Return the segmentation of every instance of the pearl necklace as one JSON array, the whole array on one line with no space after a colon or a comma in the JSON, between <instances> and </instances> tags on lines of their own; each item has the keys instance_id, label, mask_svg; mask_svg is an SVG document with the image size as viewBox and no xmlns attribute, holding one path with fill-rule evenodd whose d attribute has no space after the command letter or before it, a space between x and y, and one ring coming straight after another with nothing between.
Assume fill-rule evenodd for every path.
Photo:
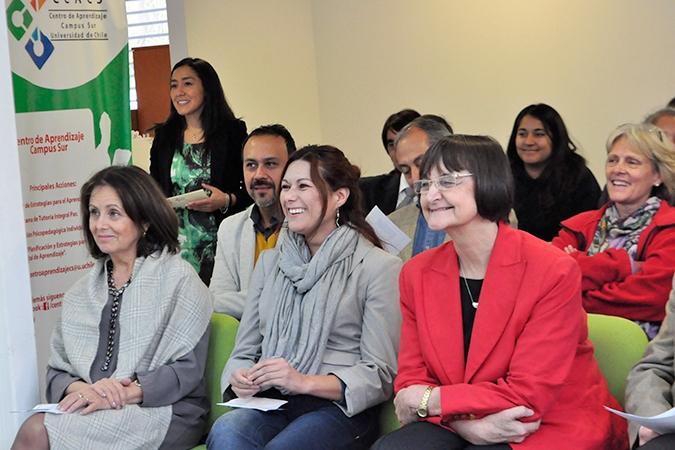
<instances>
[{"instance_id":1,"label":"pearl necklace","mask_svg":"<svg viewBox=\"0 0 675 450\"><path fill-rule=\"evenodd\" d=\"M115 337L120 307L120 302L122 295L131 282L131 275L125 284L119 288L116 288L113 277L113 265L112 260L108 260L107 264L108 274L108 293L113 299L111 309L107 347L104 361L101 368L101 371L108 371L111 361L114 349Z\"/></svg>"}]
</instances>

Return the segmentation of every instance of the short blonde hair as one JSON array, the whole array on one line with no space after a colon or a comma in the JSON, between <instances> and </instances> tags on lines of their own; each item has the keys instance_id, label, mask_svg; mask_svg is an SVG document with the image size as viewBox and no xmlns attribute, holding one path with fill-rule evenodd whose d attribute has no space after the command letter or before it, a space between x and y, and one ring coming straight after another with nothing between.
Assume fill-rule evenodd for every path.
<instances>
[{"instance_id":1,"label":"short blonde hair","mask_svg":"<svg viewBox=\"0 0 675 450\"><path fill-rule=\"evenodd\" d=\"M625 124L618 127L609 135L606 145L607 153L609 153L616 142L621 138L625 138L628 144L651 161L653 168L660 174L663 184L652 189L652 194L667 201L672 204L675 199L675 146L661 129L651 124Z\"/></svg>"}]
</instances>

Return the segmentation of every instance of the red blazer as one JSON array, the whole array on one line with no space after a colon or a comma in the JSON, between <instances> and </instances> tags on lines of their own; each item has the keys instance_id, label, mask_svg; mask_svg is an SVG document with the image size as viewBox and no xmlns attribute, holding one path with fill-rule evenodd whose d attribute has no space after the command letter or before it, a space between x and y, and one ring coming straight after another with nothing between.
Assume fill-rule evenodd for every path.
<instances>
[{"instance_id":1,"label":"red blazer","mask_svg":"<svg viewBox=\"0 0 675 450\"><path fill-rule=\"evenodd\" d=\"M628 319L661 322L665 315L665 305L668 299L672 284L673 273L675 269L675 209L662 200L660 207L647 227L642 233L638 242L637 259L641 264L640 269L633 274L628 253L622 249L610 249L592 256L585 255L591 244L598 224L607 207L579 214L563 222L561 233L551 242L560 249L570 244L579 251L572 255L577 261L583 274L582 291L584 308L589 312L620 316Z\"/></svg>"},{"instance_id":2,"label":"red blazer","mask_svg":"<svg viewBox=\"0 0 675 450\"><path fill-rule=\"evenodd\" d=\"M510 444L513 449L628 449L625 421L605 410L601 405L620 406L610 394L594 358L592 345L587 338L587 318L581 304L579 268L572 259L556 248L526 233L500 225L481 291L466 364L464 357L457 257L452 241L420 254L404 265L400 277L401 308L403 318L396 391L413 384L441 386L441 416L429 420L446 426L450 421L469 415L480 417L523 404L535 412L527 421L541 419L541 427L523 442Z\"/></svg>"}]
</instances>

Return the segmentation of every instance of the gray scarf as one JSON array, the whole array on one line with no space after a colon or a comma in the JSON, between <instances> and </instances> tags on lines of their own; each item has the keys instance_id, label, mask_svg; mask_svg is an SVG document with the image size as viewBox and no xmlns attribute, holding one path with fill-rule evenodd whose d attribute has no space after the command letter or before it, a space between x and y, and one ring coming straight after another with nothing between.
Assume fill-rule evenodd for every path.
<instances>
[{"instance_id":1,"label":"gray scarf","mask_svg":"<svg viewBox=\"0 0 675 450\"><path fill-rule=\"evenodd\" d=\"M284 235L279 247L278 269L273 273L272 290L265 289L261 295L275 295L275 311L268 323L262 347L262 358L281 357L287 360L292 367L304 374L317 374L322 362L327 340L330 334L336 312L352 267L353 256L360 234L349 226L340 226L328 236L313 258L303 236L289 231Z\"/></svg>"}]
</instances>

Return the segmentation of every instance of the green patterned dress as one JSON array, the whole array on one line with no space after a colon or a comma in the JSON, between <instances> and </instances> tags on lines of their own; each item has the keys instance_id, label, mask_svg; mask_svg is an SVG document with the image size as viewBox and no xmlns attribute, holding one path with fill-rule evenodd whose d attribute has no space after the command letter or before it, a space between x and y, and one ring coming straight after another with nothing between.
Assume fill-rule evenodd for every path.
<instances>
[{"instance_id":1,"label":"green patterned dress","mask_svg":"<svg viewBox=\"0 0 675 450\"><path fill-rule=\"evenodd\" d=\"M204 282L208 284L211 276L216 246L218 225L214 214L182 208L176 210L179 223L179 239L181 246L181 256L195 268ZM203 183L211 184L210 163L210 156L203 143L193 144L184 143L182 150L174 152L171 168L172 195L178 195L201 189Z\"/></svg>"}]
</instances>

